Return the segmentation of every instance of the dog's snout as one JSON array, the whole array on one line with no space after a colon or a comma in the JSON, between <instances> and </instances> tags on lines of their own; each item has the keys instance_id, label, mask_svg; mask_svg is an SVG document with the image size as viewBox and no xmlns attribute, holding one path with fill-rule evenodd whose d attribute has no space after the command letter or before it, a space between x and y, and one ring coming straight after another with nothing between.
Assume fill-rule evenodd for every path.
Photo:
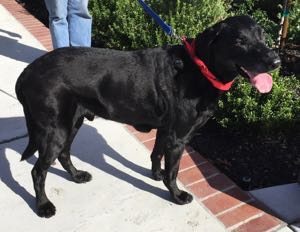
<instances>
[{"instance_id":1,"label":"dog's snout","mask_svg":"<svg viewBox=\"0 0 300 232\"><path fill-rule=\"evenodd\" d=\"M269 64L272 69L274 69L280 66L281 62L281 61L278 55L275 51L272 50L270 51L266 54L266 60L268 64Z\"/></svg>"},{"instance_id":2,"label":"dog's snout","mask_svg":"<svg viewBox=\"0 0 300 232\"><path fill-rule=\"evenodd\" d=\"M279 57L277 57L277 58L273 60L273 64L272 65L274 69L280 66L281 65L281 61Z\"/></svg>"}]
</instances>

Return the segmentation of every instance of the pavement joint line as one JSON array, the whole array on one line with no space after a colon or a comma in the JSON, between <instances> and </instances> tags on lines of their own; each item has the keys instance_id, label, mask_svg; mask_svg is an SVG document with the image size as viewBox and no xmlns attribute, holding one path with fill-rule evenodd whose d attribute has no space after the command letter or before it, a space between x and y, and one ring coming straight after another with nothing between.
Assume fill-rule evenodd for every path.
<instances>
[{"instance_id":1,"label":"pavement joint line","mask_svg":"<svg viewBox=\"0 0 300 232\"><path fill-rule=\"evenodd\" d=\"M141 140L142 143L148 142L156 139L156 136L145 140Z\"/></svg>"},{"instance_id":2,"label":"pavement joint line","mask_svg":"<svg viewBox=\"0 0 300 232\"><path fill-rule=\"evenodd\" d=\"M238 204L231 207L216 214L214 215L217 217L229 212L230 212L236 209L237 208L238 208L244 205L255 201L253 199L249 199L249 200L244 201L240 201L242 202ZM220 191L219 195L221 193Z\"/></svg>"},{"instance_id":3,"label":"pavement joint line","mask_svg":"<svg viewBox=\"0 0 300 232\"><path fill-rule=\"evenodd\" d=\"M208 161L202 161L201 163L192 165L186 168L179 170L179 173L186 171L195 167L197 167L204 164L208 163Z\"/></svg>"},{"instance_id":4,"label":"pavement joint line","mask_svg":"<svg viewBox=\"0 0 300 232\"><path fill-rule=\"evenodd\" d=\"M0 145L7 143L11 143L10 142L18 140L23 138L28 137L28 133L25 134L20 136L18 136L13 138L0 141Z\"/></svg>"},{"instance_id":5,"label":"pavement joint line","mask_svg":"<svg viewBox=\"0 0 300 232\"><path fill-rule=\"evenodd\" d=\"M220 172L216 172L218 173L215 173L209 176L205 177L203 177L200 179L191 183L184 185L187 187L191 186L197 183L202 182L206 180L208 180L220 174Z\"/></svg>"},{"instance_id":6,"label":"pavement joint line","mask_svg":"<svg viewBox=\"0 0 300 232\"><path fill-rule=\"evenodd\" d=\"M195 185L193 184L195 184L206 181L208 179L206 178L202 178L189 184L184 185L188 187ZM220 175L218 174L214 176Z\"/></svg>"},{"instance_id":7,"label":"pavement joint line","mask_svg":"<svg viewBox=\"0 0 300 232\"><path fill-rule=\"evenodd\" d=\"M216 195L220 194L220 192L226 193L226 191L228 191L236 187L235 185L232 185L223 189L217 189L217 190L216 192L209 195L200 199L203 201L206 200Z\"/></svg>"},{"instance_id":8,"label":"pavement joint line","mask_svg":"<svg viewBox=\"0 0 300 232\"><path fill-rule=\"evenodd\" d=\"M233 225L227 228L228 231L231 231L238 228L240 226L249 222L250 221L251 221L264 215L266 213L261 212L261 213L256 214L248 218Z\"/></svg>"},{"instance_id":9,"label":"pavement joint line","mask_svg":"<svg viewBox=\"0 0 300 232\"><path fill-rule=\"evenodd\" d=\"M15 98L13 99L18 100L16 97L1 89L0 88L0 92L1 92L9 96L10 97Z\"/></svg>"},{"instance_id":10,"label":"pavement joint line","mask_svg":"<svg viewBox=\"0 0 300 232\"><path fill-rule=\"evenodd\" d=\"M280 224L264 232L274 232L279 230L280 229L285 227L287 225L283 224ZM291 231L293 231L292 228Z\"/></svg>"}]
</instances>

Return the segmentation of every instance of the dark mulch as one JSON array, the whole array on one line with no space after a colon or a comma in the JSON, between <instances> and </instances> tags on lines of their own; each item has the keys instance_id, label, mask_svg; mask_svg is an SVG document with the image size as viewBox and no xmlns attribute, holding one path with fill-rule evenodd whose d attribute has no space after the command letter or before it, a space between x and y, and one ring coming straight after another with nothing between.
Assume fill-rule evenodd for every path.
<instances>
[{"instance_id":1,"label":"dark mulch","mask_svg":"<svg viewBox=\"0 0 300 232\"><path fill-rule=\"evenodd\" d=\"M300 44L296 45L297 44L287 44L284 50L280 52L281 59L282 63L281 73L284 75L296 75L299 79L300 77Z\"/></svg>"},{"instance_id":2,"label":"dark mulch","mask_svg":"<svg viewBox=\"0 0 300 232\"><path fill-rule=\"evenodd\" d=\"M255 131L250 130L242 132L229 130L220 126L212 119L191 142L191 146L202 155L210 161L221 171L234 181L240 187L245 190L250 190L284 184L292 183L297 181L298 171L300 171L300 133L278 133L270 135L255 134Z\"/></svg>"}]
</instances>

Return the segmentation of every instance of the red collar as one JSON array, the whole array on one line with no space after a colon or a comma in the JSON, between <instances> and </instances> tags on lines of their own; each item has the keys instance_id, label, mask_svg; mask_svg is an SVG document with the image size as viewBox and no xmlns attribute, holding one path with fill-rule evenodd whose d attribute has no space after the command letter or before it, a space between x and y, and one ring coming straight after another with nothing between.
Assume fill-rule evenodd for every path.
<instances>
[{"instance_id":1,"label":"red collar","mask_svg":"<svg viewBox=\"0 0 300 232\"><path fill-rule=\"evenodd\" d=\"M214 87L220 90L224 91L228 91L231 87L232 83L233 85L234 80L231 81L225 84L224 84L218 80L217 79L208 69L204 62L196 56L195 51L195 40L192 41L192 44L191 44L187 41L185 37L184 38L183 36L182 41L188 53L194 62L198 67L203 75L209 80Z\"/></svg>"}]
</instances>

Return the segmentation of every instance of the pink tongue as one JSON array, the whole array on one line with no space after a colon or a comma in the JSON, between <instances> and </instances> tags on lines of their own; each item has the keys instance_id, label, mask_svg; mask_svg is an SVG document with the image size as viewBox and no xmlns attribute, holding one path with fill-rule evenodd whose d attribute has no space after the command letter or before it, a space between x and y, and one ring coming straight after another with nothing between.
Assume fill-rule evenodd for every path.
<instances>
[{"instance_id":1,"label":"pink tongue","mask_svg":"<svg viewBox=\"0 0 300 232\"><path fill-rule=\"evenodd\" d=\"M250 77L251 82L253 86L255 86L260 93L267 93L271 91L272 87L272 77L267 73L261 73L253 77Z\"/></svg>"}]
</instances>

